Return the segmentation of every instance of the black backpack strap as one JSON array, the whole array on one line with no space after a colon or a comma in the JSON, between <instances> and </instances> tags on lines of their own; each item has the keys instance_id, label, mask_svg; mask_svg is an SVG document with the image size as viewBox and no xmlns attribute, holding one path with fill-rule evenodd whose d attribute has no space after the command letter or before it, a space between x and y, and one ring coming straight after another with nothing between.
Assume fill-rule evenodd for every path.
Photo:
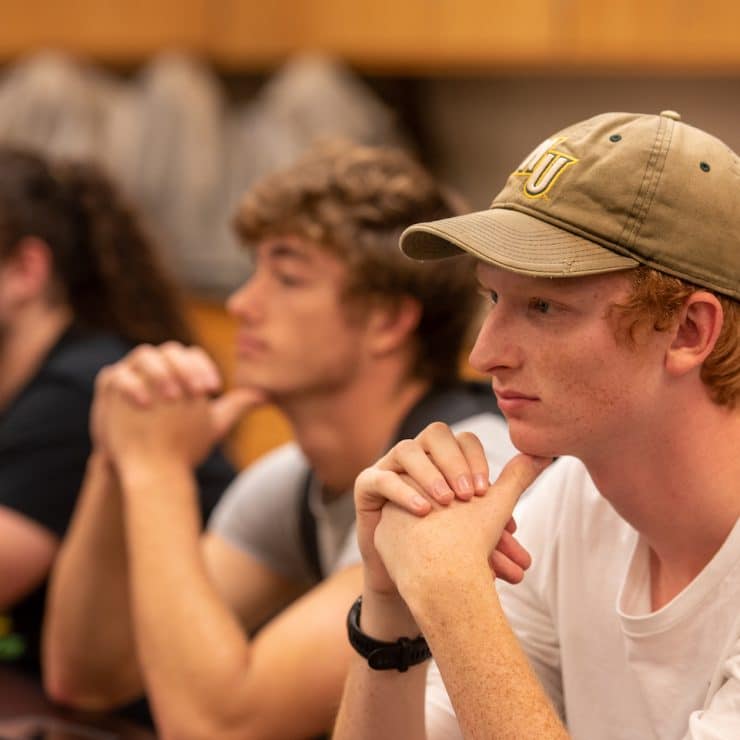
<instances>
[{"instance_id":1,"label":"black backpack strap","mask_svg":"<svg viewBox=\"0 0 740 740\"><path fill-rule=\"evenodd\" d=\"M502 416L497 404L490 385L482 382L467 382L444 388L434 388L424 395L410 411L400 425L389 447L404 439L413 438L433 421L441 421L450 425L481 413L493 413ZM316 577L321 580L323 576L318 548L317 525L309 504L310 493L313 483L313 476L310 471L306 476L299 501L299 523L301 540L308 564Z\"/></svg>"},{"instance_id":2,"label":"black backpack strap","mask_svg":"<svg viewBox=\"0 0 740 740\"><path fill-rule=\"evenodd\" d=\"M310 506L310 494L313 484L313 474L310 470L305 477L299 501L299 528L302 546L309 566L314 576L319 580L323 579L323 574L318 545L317 524Z\"/></svg>"},{"instance_id":3,"label":"black backpack strap","mask_svg":"<svg viewBox=\"0 0 740 740\"><path fill-rule=\"evenodd\" d=\"M420 399L407 415L397 431L392 444L404 439L413 438L433 421L440 421L452 425L467 418L483 413L492 413L502 416L491 388L487 383L472 381L441 389L433 389Z\"/></svg>"}]
</instances>

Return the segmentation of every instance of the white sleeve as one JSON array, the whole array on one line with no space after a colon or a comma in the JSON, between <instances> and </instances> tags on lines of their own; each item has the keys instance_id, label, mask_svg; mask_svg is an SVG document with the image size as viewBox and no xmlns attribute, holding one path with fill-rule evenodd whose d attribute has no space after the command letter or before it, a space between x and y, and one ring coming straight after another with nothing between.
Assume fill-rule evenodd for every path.
<instances>
[{"instance_id":1,"label":"white sleeve","mask_svg":"<svg viewBox=\"0 0 740 740\"><path fill-rule=\"evenodd\" d=\"M239 475L226 491L212 513L208 523L208 531L214 533L234 546L247 552L278 573L299 582L313 583L314 577L307 564L300 533L299 505L309 468L297 445L291 443L282 446L264 456Z\"/></svg>"}]
</instances>

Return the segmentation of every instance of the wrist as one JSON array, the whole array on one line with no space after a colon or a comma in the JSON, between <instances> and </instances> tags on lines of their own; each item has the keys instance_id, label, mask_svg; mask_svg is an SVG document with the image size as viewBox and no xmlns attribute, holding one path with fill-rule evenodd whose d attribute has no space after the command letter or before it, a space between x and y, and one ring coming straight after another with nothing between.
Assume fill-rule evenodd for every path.
<instances>
[{"instance_id":1,"label":"wrist","mask_svg":"<svg viewBox=\"0 0 740 740\"><path fill-rule=\"evenodd\" d=\"M421 634L414 637L401 637L392 641L382 640L372 637L365 632L360 624L360 620L362 609L362 595L353 604L349 611L347 618L347 624L348 636L350 643L357 653L367 660L369 667L374 670L396 670L404 674L410 667L424 663L432 657L426 639Z\"/></svg>"},{"instance_id":2,"label":"wrist","mask_svg":"<svg viewBox=\"0 0 740 740\"><path fill-rule=\"evenodd\" d=\"M190 465L185 461L163 455L147 454L128 455L116 461L116 467L124 494L141 489L157 490L160 497L170 490L179 490L182 483L190 483L194 478L194 474Z\"/></svg>"},{"instance_id":3,"label":"wrist","mask_svg":"<svg viewBox=\"0 0 740 740\"><path fill-rule=\"evenodd\" d=\"M115 470L113 462L108 454L98 447L93 447L92 451L88 457L87 466L88 473L91 473L96 476L105 477L115 477Z\"/></svg>"},{"instance_id":4,"label":"wrist","mask_svg":"<svg viewBox=\"0 0 740 740\"><path fill-rule=\"evenodd\" d=\"M85 497L101 497L105 498L113 494L117 494L119 490L119 481L116 470L109 456L101 451L94 449L87 460L83 487L87 492Z\"/></svg>"},{"instance_id":5,"label":"wrist","mask_svg":"<svg viewBox=\"0 0 740 740\"><path fill-rule=\"evenodd\" d=\"M403 637L415 637L420 634L420 630L411 612L401 596L397 592L393 594L381 593L365 588L363 592L362 615L362 632L375 639L386 641L393 641Z\"/></svg>"},{"instance_id":6,"label":"wrist","mask_svg":"<svg viewBox=\"0 0 740 740\"><path fill-rule=\"evenodd\" d=\"M492 599L498 602L498 596L495 586L495 578L486 562L482 567L474 566L463 567L452 572L448 570L440 571L434 579L428 579L425 584L410 588L405 596L408 606L420 628L426 633L430 629L429 636L437 632L432 626L448 623L460 610L461 604L479 600L488 602Z\"/></svg>"}]
</instances>

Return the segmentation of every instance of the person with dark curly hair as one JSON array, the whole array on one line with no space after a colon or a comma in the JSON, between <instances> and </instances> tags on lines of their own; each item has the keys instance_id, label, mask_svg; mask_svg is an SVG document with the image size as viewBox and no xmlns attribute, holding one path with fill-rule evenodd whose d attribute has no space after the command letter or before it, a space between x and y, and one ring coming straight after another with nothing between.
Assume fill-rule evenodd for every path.
<instances>
[{"instance_id":1,"label":"person with dark curly hair","mask_svg":"<svg viewBox=\"0 0 740 740\"><path fill-rule=\"evenodd\" d=\"M0 661L38 671L41 627L48 575L72 515L91 449L88 421L96 373L105 365L118 361L137 344L192 341L175 285L160 266L153 246L133 212L108 180L91 166L77 163L51 163L34 153L5 146L0 147ZM213 458L199 471L200 511L208 515L234 473L224 458Z\"/></svg>"},{"instance_id":2,"label":"person with dark curly hair","mask_svg":"<svg viewBox=\"0 0 740 740\"><path fill-rule=\"evenodd\" d=\"M466 258L420 270L398 250L398 236L413 220L453 215L449 197L423 168L402 151L335 144L311 152L292 167L266 178L248 192L236 217L236 229L253 256L254 272L227 303L238 324L236 343L238 389L215 398L220 382L204 353L176 345L139 348L100 377L95 405L101 431L98 452L109 456L122 489L132 625L125 634L120 627L120 584L89 543L105 528L90 507L85 527L74 531L56 570L48 633L47 687L56 698L84 707L109 706L147 688L158 728L164 737L237 738L312 737L331 728L351 654L346 642L342 606L362 584L354 532L353 483L356 475L395 440L413 435L426 423L438 417L483 437L494 471L513 452L506 427L489 394L459 381L458 366L467 331L480 303ZM244 407L267 399L277 404L291 422L296 441L269 453L241 474L216 509L204 538L198 538L191 469ZM501 574L517 579L526 565L513 545L499 556L511 566ZM487 485L486 475L453 484L461 496ZM95 624L101 647L91 652L86 635Z\"/></svg>"}]
</instances>

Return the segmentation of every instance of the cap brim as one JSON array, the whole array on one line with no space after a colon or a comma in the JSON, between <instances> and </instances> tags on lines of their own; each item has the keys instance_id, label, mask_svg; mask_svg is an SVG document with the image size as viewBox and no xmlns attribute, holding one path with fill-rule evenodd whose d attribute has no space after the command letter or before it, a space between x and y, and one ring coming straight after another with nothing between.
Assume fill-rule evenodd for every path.
<instances>
[{"instance_id":1,"label":"cap brim","mask_svg":"<svg viewBox=\"0 0 740 740\"><path fill-rule=\"evenodd\" d=\"M513 272L542 277L564 277L604 273L632 268L639 264L636 260L619 254L577 235L521 212L505 208L494 208L441 220L413 225L403 232L400 242L401 249L409 257L420 260L442 259L465 251L482 260Z\"/></svg>"}]
</instances>

